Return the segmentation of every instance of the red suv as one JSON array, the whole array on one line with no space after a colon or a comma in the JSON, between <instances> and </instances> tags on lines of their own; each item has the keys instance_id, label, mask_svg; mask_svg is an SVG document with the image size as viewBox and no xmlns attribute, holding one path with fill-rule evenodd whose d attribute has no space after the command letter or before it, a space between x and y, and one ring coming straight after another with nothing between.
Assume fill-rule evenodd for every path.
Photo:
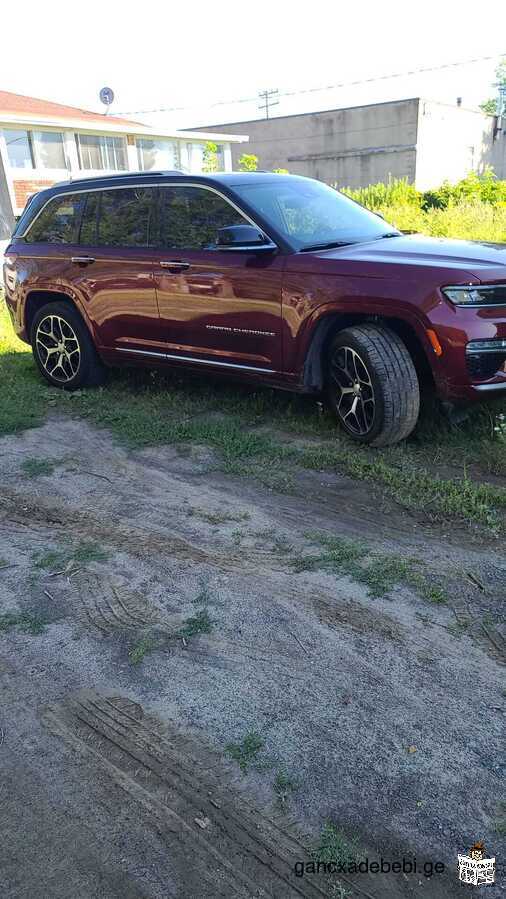
<instances>
[{"instance_id":1,"label":"red suv","mask_svg":"<svg viewBox=\"0 0 506 899\"><path fill-rule=\"evenodd\" d=\"M57 185L33 196L22 215L6 253L4 272L7 303L17 335L32 346L38 369L51 384L69 389L101 383L107 365L176 365L223 372L252 381L300 392L324 393L345 431L356 440L380 447L404 439L417 423L421 382L430 382L442 400L454 404L506 393L506 245L434 239L400 234L382 219L321 182L295 176L264 173L225 174L194 177L168 172L151 172L81 180Z\"/></svg>"}]
</instances>

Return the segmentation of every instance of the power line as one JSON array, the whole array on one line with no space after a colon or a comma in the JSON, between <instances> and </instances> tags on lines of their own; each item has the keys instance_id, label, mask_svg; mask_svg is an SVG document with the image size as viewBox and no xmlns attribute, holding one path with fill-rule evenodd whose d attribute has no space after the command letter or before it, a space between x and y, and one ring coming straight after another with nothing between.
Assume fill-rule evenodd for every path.
<instances>
[{"instance_id":1,"label":"power line","mask_svg":"<svg viewBox=\"0 0 506 899\"><path fill-rule=\"evenodd\" d=\"M276 97L279 93L278 89L267 89L258 93L259 98L264 100L264 103L259 105L260 110L265 110L265 118L269 120L269 110L271 107L279 104L279 100L272 100L271 97Z\"/></svg>"},{"instance_id":2,"label":"power line","mask_svg":"<svg viewBox=\"0 0 506 899\"><path fill-rule=\"evenodd\" d=\"M290 97L342 88L362 85L387 80L449 69L487 61L497 60L506 54L502 53L490 56L486 56L428 67L421 67L410 70L346 82L341 82L328 85L290 91L277 91L277 97ZM217 101L213 103L197 104L182 106L164 107L116 112L115 115L134 115L184 111L194 109L201 109L203 104L208 108L213 108L221 106L231 106L244 103L252 103L258 101L258 96ZM266 92L261 92L261 97Z\"/></svg>"}]
</instances>

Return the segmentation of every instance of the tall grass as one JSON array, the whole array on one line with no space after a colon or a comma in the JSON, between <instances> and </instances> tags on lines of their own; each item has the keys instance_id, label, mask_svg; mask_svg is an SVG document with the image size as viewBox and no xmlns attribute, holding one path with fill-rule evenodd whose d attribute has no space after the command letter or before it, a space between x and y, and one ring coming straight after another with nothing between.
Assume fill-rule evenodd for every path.
<instances>
[{"instance_id":1,"label":"tall grass","mask_svg":"<svg viewBox=\"0 0 506 899\"><path fill-rule=\"evenodd\" d=\"M386 183L379 183L355 190L344 188L343 192L371 210L381 213L387 222L404 231L414 231L437 237L445 237L494 242L506 243L506 181L497 180L490 169L482 175L472 173L453 186L446 181L440 188L422 193L404 179L391 179Z\"/></svg>"}]
</instances>

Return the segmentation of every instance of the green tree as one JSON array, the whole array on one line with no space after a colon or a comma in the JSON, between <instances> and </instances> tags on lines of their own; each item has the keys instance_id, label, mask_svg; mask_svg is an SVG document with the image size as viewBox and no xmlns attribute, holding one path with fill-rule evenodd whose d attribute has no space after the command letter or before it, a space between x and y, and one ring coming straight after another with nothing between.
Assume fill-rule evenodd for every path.
<instances>
[{"instance_id":1,"label":"green tree","mask_svg":"<svg viewBox=\"0 0 506 899\"><path fill-rule=\"evenodd\" d=\"M502 90L506 90L506 57L501 60L501 61L496 70L495 74L496 80L496 84L498 91ZM490 98L481 104L480 103L480 108L485 114L492 115L497 114L497 102L495 98Z\"/></svg>"},{"instance_id":2,"label":"green tree","mask_svg":"<svg viewBox=\"0 0 506 899\"><path fill-rule=\"evenodd\" d=\"M203 172L210 173L217 172L219 167L218 156L218 148L217 144L211 141L208 141L205 146L203 155L202 170Z\"/></svg>"},{"instance_id":3,"label":"green tree","mask_svg":"<svg viewBox=\"0 0 506 899\"><path fill-rule=\"evenodd\" d=\"M258 167L258 157L253 154L248 154L244 153L238 160L239 170L245 172L252 171L256 171Z\"/></svg>"},{"instance_id":4,"label":"green tree","mask_svg":"<svg viewBox=\"0 0 506 899\"><path fill-rule=\"evenodd\" d=\"M284 168L275 168L274 170L273 168L273 173L284 174L289 174L289 170L288 170Z\"/></svg>"}]
</instances>

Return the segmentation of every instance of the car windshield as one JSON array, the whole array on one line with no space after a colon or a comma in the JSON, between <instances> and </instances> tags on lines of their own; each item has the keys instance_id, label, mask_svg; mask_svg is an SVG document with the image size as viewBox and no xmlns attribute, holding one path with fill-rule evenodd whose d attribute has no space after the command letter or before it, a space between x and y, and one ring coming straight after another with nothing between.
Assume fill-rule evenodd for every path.
<instances>
[{"instance_id":1,"label":"car windshield","mask_svg":"<svg viewBox=\"0 0 506 899\"><path fill-rule=\"evenodd\" d=\"M291 178L282 174L275 180L234 186L235 192L242 198L284 237L297 250L317 249L373 240L396 232L379 216L369 211L329 186L316 180Z\"/></svg>"}]
</instances>

